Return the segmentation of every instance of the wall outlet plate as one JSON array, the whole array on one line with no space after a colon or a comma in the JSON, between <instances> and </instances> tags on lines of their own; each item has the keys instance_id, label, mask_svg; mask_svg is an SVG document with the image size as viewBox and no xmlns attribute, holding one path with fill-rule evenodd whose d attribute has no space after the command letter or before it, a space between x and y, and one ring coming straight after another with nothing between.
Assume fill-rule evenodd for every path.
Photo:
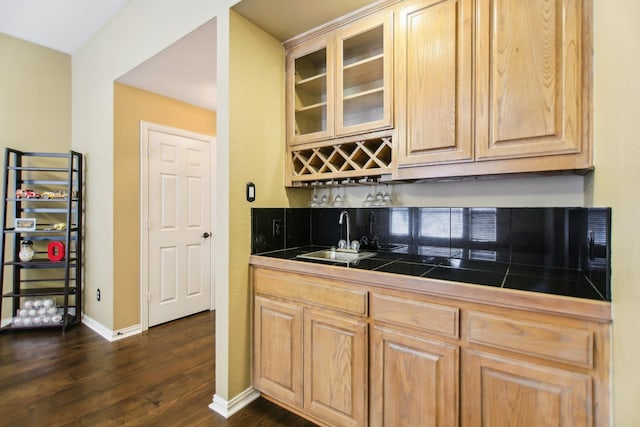
<instances>
[{"instance_id":1,"label":"wall outlet plate","mask_svg":"<svg viewBox=\"0 0 640 427\"><path fill-rule=\"evenodd\" d=\"M273 237L280 237L282 233L282 220L280 219L275 219L273 220L272 233Z\"/></svg>"}]
</instances>

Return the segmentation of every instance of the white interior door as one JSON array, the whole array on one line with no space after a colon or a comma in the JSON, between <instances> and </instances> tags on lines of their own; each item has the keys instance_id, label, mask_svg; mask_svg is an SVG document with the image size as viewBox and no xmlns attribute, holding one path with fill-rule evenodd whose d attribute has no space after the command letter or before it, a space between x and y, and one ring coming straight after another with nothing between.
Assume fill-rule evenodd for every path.
<instances>
[{"instance_id":1,"label":"white interior door","mask_svg":"<svg viewBox=\"0 0 640 427\"><path fill-rule=\"evenodd\" d=\"M211 137L159 126L147 128L148 182L147 262L148 292L148 327L179 318L211 308L211 141Z\"/></svg>"}]
</instances>

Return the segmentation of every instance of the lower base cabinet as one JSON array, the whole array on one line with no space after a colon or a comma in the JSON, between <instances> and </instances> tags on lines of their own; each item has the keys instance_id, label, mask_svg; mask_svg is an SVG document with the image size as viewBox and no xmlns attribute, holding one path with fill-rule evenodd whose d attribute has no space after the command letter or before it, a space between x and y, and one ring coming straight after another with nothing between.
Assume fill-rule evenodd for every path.
<instances>
[{"instance_id":1,"label":"lower base cabinet","mask_svg":"<svg viewBox=\"0 0 640 427\"><path fill-rule=\"evenodd\" d=\"M288 302L256 296L254 310L254 386L268 397L288 405L292 409L311 416L314 421L333 426L366 426L368 417L367 394L368 374L367 351L368 339L368 323L339 315L323 313Z\"/></svg>"},{"instance_id":2,"label":"lower base cabinet","mask_svg":"<svg viewBox=\"0 0 640 427\"><path fill-rule=\"evenodd\" d=\"M585 427L593 425L592 380L590 376L566 370L553 368L473 350L466 350L463 354L463 382L462 417L464 426L510 426L529 427L548 426Z\"/></svg>"},{"instance_id":3,"label":"lower base cabinet","mask_svg":"<svg viewBox=\"0 0 640 427\"><path fill-rule=\"evenodd\" d=\"M302 323L303 312L302 308L295 305L256 296L254 302L254 386L263 392L287 404L302 407L303 390L302 359L302 338L303 334Z\"/></svg>"},{"instance_id":4,"label":"lower base cabinet","mask_svg":"<svg viewBox=\"0 0 640 427\"><path fill-rule=\"evenodd\" d=\"M541 426L604 427L609 425L610 319L565 316L537 310L505 308L492 303L468 302L462 298L431 296L418 292L376 288L363 277L362 282L325 279L318 276L253 266L254 293L254 386L267 398L323 426L352 426L399 427L429 426L448 427L503 426L536 427Z\"/></svg>"},{"instance_id":5,"label":"lower base cabinet","mask_svg":"<svg viewBox=\"0 0 640 427\"><path fill-rule=\"evenodd\" d=\"M459 351L456 345L418 337L375 326L372 333L371 374L371 414L370 425L378 427L387 426L458 426L458 369Z\"/></svg>"},{"instance_id":6,"label":"lower base cabinet","mask_svg":"<svg viewBox=\"0 0 640 427\"><path fill-rule=\"evenodd\" d=\"M336 426L367 426L367 377L368 373L367 354L368 334L365 322L315 312L311 310L305 310L304 363L304 408L311 415Z\"/></svg>"}]
</instances>

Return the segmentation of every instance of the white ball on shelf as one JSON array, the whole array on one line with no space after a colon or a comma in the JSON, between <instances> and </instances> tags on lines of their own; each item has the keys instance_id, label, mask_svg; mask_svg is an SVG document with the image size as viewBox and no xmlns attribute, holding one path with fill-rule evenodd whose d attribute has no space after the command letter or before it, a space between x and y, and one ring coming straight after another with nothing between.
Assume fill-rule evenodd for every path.
<instances>
[{"instance_id":1,"label":"white ball on shelf","mask_svg":"<svg viewBox=\"0 0 640 427\"><path fill-rule=\"evenodd\" d=\"M43 302L43 306L46 308L53 307L55 306L55 300L53 299L45 299Z\"/></svg>"},{"instance_id":2,"label":"white ball on shelf","mask_svg":"<svg viewBox=\"0 0 640 427\"><path fill-rule=\"evenodd\" d=\"M27 309L33 308L33 301L31 300L25 300L23 304L23 307Z\"/></svg>"},{"instance_id":3,"label":"white ball on shelf","mask_svg":"<svg viewBox=\"0 0 640 427\"><path fill-rule=\"evenodd\" d=\"M47 325L51 323L51 317L46 315L42 317L42 323Z\"/></svg>"},{"instance_id":4,"label":"white ball on shelf","mask_svg":"<svg viewBox=\"0 0 640 427\"><path fill-rule=\"evenodd\" d=\"M34 308L32 308L28 310L28 316L33 317L37 315L37 310Z\"/></svg>"},{"instance_id":5,"label":"white ball on shelf","mask_svg":"<svg viewBox=\"0 0 640 427\"><path fill-rule=\"evenodd\" d=\"M32 325L33 324L32 320L33 319L29 317L25 317L23 320L23 326L27 327Z\"/></svg>"},{"instance_id":6,"label":"white ball on shelf","mask_svg":"<svg viewBox=\"0 0 640 427\"><path fill-rule=\"evenodd\" d=\"M28 309L24 308L17 310L17 315L21 317L25 317L28 316Z\"/></svg>"},{"instance_id":7,"label":"white ball on shelf","mask_svg":"<svg viewBox=\"0 0 640 427\"><path fill-rule=\"evenodd\" d=\"M41 316L46 314L47 312L47 308L43 307L41 307L37 310L37 314Z\"/></svg>"},{"instance_id":8,"label":"white ball on shelf","mask_svg":"<svg viewBox=\"0 0 640 427\"><path fill-rule=\"evenodd\" d=\"M33 325L37 326L41 324L42 322L41 317L37 316L32 319Z\"/></svg>"},{"instance_id":9,"label":"white ball on shelf","mask_svg":"<svg viewBox=\"0 0 640 427\"><path fill-rule=\"evenodd\" d=\"M42 307L43 303L43 301L39 299L33 301L33 305L35 308L39 308Z\"/></svg>"},{"instance_id":10,"label":"white ball on shelf","mask_svg":"<svg viewBox=\"0 0 640 427\"><path fill-rule=\"evenodd\" d=\"M18 326L19 327L23 326L23 320L25 320L21 317L14 317L12 322L14 326Z\"/></svg>"},{"instance_id":11,"label":"white ball on shelf","mask_svg":"<svg viewBox=\"0 0 640 427\"><path fill-rule=\"evenodd\" d=\"M57 308L53 307L51 307L46 309L46 314L50 316L57 314Z\"/></svg>"},{"instance_id":12,"label":"white ball on shelf","mask_svg":"<svg viewBox=\"0 0 640 427\"><path fill-rule=\"evenodd\" d=\"M57 314L53 316L52 317L51 319L52 323L61 323L62 321L62 315Z\"/></svg>"}]
</instances>

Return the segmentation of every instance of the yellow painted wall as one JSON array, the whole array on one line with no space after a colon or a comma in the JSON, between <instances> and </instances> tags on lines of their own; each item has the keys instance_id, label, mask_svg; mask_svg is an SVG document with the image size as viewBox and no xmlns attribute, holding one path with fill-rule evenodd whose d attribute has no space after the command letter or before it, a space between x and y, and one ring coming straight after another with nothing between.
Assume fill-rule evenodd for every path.
<instances>
[{"instance_id":1,"label":"yellow painted wall","mask_svg":"<svg viewBox=\"0 0 640 427\"><path fill-rule=\"evenodd\" d=\"M113 301L114 307L114 330L140 324L140 219L140 201L138 189L140 188L140 121L145 121L208 135L215 136L216 128L216 113L159 95L118 83L114 83L114 203L113 207L114 223L114 273Z\"/></svg>"},{"instance_id":2,"label":"yellow painted wall","mask_svg":"<svg viewBox=\"0 0 640 427\"><path fill-rule=\"evenodd\" d=\"M4 148L8 147L26 151L53 152L67 152L71 147L71 57L63 53L0 33L0 143L3 150L1 156L4 163ZM11 301L4 298L2 313L5 319L11 315Z\"/></svg>"},{"instance_id":3,"label":"yellow painted wall","mask_svg":"<svg viewBox=\"0 0 640 427\"><path fill-rule=\"evenodd\" d=\"M66 54L0 33L0 139L2 146L20 149L27 151L68 151L71 146L71 57Z\"/></svg>"},{"instance_id":4,"label":"yellow painted wall","mask_svg":"<svg viewBox=\"0 0 640 427\"><path fill-rule=\"evenodd\" d=\"M72 62L72 148L85 152L86 175L85 258L85 295L92 297L85 300L85 317L104 328L106 333L114 329L115 305L112 298L115 282L113 275L114 231L114 182L117 171L114 166L114 83L117 79L200 26L218 15L220 10L228 9L226 0L215 1L207 0L137 0L127 2L88 42L74 52ZM97 303L95 296L97 287L103 291L102 301ZM226 125L218 123L216 130L219 139ZM224 49L218 48L218 55L224 55ZM225 106L225 102L219 95L218 100Z\"/></svg>"},{"instance_id":5,"label":"yellow painted wall","mask_svg":"<svg viewBox=\"0 0 640 427\"><path fill-rule=\"evenodd\" d=\"M640 258L640 235L638 223L640 219L640 139L637 128L640 115L640 4L637 0L609 0L605 2L595 0L595 172L588 186L588 195L596 206L612 206L612 283L613 305L613 402L614 425L620 427L633 427L638 425L640 418L640 337L638 330L640 319L640 270L637 265Z\"/></svg>"},{"instance_id":6,"label":"yellow painted wall","mask_svg":"<svg viewBox=\"0 0 640 427\"><path fill-rule=\"evenodd\" d=\"M285 139L284 91L284 50L279 42L231 10L230 23L230 55L229 62L230 90L229 187L229 307L229 396L235 396L251 385L250 366L251 355L250 340L250 288L248 272L248 258L250 254L251 229L250 208L255 207L278 207L303 206L304 193L294 191L290 193L284 188L284 156L283 143ZM245 186L248 181L256 184L256 200L253 204L245 200Z\"/></svg>"}]
</instances>

